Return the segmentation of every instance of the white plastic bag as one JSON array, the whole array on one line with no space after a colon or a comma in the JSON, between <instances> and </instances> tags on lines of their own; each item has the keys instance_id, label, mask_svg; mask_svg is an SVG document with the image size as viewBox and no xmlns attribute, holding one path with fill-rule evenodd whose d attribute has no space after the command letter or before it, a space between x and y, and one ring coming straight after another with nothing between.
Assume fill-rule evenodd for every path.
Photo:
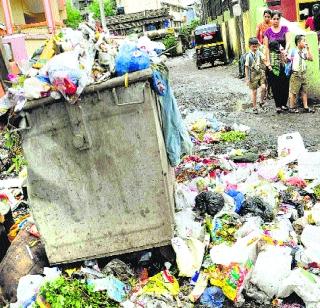
<instances>
[{"instance_id":1,"label":"white plastic bag","mask_svg":"<svg viewBox=\"0 0 320 308\"><path fill-rule=\"evenodd\" d=\"M176 213L175 216L175 226L176 234L177 236L185 239L191 237L198 239L202 238L204 235L204 228L200 222L196 222L195 219L195 215L191 208L188 208Z\"/></svg>"},{"instance_id":2,"label":"white plastic bag","mask_svg":"<svg viewBox=\"0 0 320 308\"><path fill-rule=\"evenodd\" d=\"M290 272L290 275L286 279L282 281L281 285L279 285L279 289L278 296L280 298L285 298L289 296L294 292L303 300L307 308L319 308L320 298L320 277L310 273L300 268L298 268Z\"/></svg>"},{"instance_id":3,"label":"white plastic bag","mask_svg":"<svg viewBox=\"0 0 320 308\"><path fill-rule=\"evenodd\" d=\"M197 196L197 192L194 192L189 189L188 186L187 186L183 184L178 184L176 185L175 194L175 201L176 209L178 210L182 210L186 208L193 208L195 203L195 197Z\"/></svg>"},{"instance_id":4,"label":"white plastic bag","mask_svg":"<svg viewBox=\"0 0 320 308\"><path fill-rule=\"evenodd\" d=\"M17 303L11 304L10 307L15 308L26 307L30 306L31 307L33 302L35 301L35 296L38 292L45 279L43 276L37 275L27 275L20 278L19 283L17 289Z\"/></svg>"},{"instance_id":5,"label":"white plastic bag","mask_svg":"<svg viewBox=\"0 0 320 308\"><path fill-rule=\"evenodd\" d=\"M290 275L291 271L291 266L292 258L290 254L291 252L290 248L284 247L272 246L268 246L265 251L260 252L257 259L255 266L252 273L251 282L264 292L271 298L276 295L280 286L286 278Z\"/></svg>"},{"instance_id":6,"label":"white plastic bag","mask_svg":"<svg viewBox=\"0 0 320 308\"><path fill-rule=\"evenodd\" d=\"M238 238L242 238L247 236L253 232L254 232L257 234L262 234L262 229L260 229L261 225L262 225L263 221L261 217L248 217L246 222L239 228L235 234L235 236L238 240Z\"/></svg>"},{"instance_id":7,"label":"white plastic bag","mask_svg":"<svg viewBox=\"0 0 320 308\"><path fill-rule=\"evenodd\" d=\"M316 248L320 249L320 226L317 226L307 225L304 229L301 236L301 241L306 248Z\"/></svg>"},{"instance_id":8,"label":"white plastic bag","mask_svg":"<svg viewBox=\"0 0 320 308\"><path fill-rule=\"evenodd\" d=\"M298 157L306 151L303 140L299 132L295 132L293 133L285 134L278 137L278 156L286 159L288 163L298 159Z\"/></svg>"},{"instance_id":9,"label":"white plastic bag","mask_svg":"<svg viewBox=\"0 0 320 308\"><path fill-rule=\"evenodd\" d=\"M179 270L179 276L188 277L192 277L195 273L195 272L200 270L202 263L205 251L205 244L194 238L192 238L185 240L177 237L172 239L172 246L176 254L176 260Z\"/></svg>"},{"instance_id":10,"label":"white plastic bag","mask_svg":"<svg viewBox=\"0 0 320 308\"><path fill-rule=\"evenodd\" d=\"M233 263L244 264L249 260L255 261L256 257L256 251L258 240L257 233L253 232L248 235L238 240L232 247L224 243L212 247L210 251L210 255L211 259L214 264L218 264L228 266Z\"/></svg>"},{"instance_id":11,"label":"white plastic bag","mask_svg":"<svg viewBox=\"0 0 320 308\"><path fill-rule=\"evenodd\" d=\"M301 236L301 241L305 248L305 253L312 262L315 262L320 264L320 226L317 226L307 225L304 229Z\"/></svg>"}]
</instances>

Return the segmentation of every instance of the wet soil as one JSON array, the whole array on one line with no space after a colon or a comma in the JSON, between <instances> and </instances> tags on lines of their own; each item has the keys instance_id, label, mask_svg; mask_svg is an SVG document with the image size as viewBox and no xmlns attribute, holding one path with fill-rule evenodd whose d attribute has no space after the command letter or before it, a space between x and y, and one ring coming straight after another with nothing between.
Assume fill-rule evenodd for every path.
<instances>
[{"instance_id":1,"label":"wet soil","mask_svg":"<svg viewBox=\"0 0 320 308\"><path fill-rule=\"evenodd\" d=\"M310 105L316 110L316 114L308 114L304 113L294 114L287 113L277 114L275 110L275 105L273 100L268 100L265 106L264 110L259 109L259 114L253 114L250 99L250 92L244 81L238 78L238 64L230 64L226 66L217 63L215 67L204 65L201 70L197 70L191 49L185 56L176 58L169 59L167 63L170 69L173 88L182 114L186 115L191 112L198 110L208 111L212 113L218 120L230 125L234 123L248 125L251 129L251 133L244 143L230 145L231 148L259 149L259 151L264 151L268 149L276 150L277 136L282 134L299 131L302 136L309 151L315 151L320 150L320 140L319 136L320 122L320 101L315 99L310 98Z\"/></svg>"}]
</instances>

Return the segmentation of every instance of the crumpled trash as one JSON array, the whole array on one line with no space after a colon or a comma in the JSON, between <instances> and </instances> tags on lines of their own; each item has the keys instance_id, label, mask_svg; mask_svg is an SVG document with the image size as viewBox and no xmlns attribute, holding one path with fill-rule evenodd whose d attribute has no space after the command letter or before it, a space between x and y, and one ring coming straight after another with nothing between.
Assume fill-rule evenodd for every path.
<instances>
[{"instance_id":1,"label":"crumpled trash","mask_svg":"<svg viewBox=\"0 0 320 308\"><path fill-rule=\"evenodd\" d=\"M253 268L253 261L249 259L245 264L241 264L233 263L229 266L216 265L209 268L208 272L211 284L220 288L221 288L225 296L232 301L237 305L240 305L244 303L242 292Z\"/></svg>"},{"instance_id":2,"label":"crumpled trash","mask_svg":"<svg viewBox=\"0 0 320 308\"><path fill-rule=\"evenodd\" d=\"M303 201L304 203L304 199L299 193L299 192L291 188L286 189L288 190L282 191L281 190L280 195L282 203L293 205L296 208L299 219L300 218L304 216L304 206Z\"/></svg>"},{"instance_id":3,"label":"crumpled trash","mask_svg":"<svg viewBox=\"0 0 320 308\"><path fill-rule=\"evenodd\" d=\"M141 294L137 299L133 299L133 301L129 301L122 303L121 302L121 307L126 308L138 308L142 307L155 308L176 308L178 304L176 300L174 298L165 296L159 296L155 298L155 297L151 295ZM192 308L192 306L185 305L187 306L183 306L187 308Z\"/></svg>"},{"instance_id":4,"label":"crumpled trash","mask_svg":"<svg viewBox=\"0 0 320 308\"><path fill-rule=\"evenodd\" d=\"M224 212L222 211L211 220L207 220L207 228L211 231L210 233L212 240L215 245L222 243L232 244L232 243L236 242L235 234L242 224L240 220L240 216L233 212Z\"/></svg>"},{"instance_id":5,"label":"crumpled trash","mask_svg":"<svg viewBox=\"0 0 320 308\"><path fill-rule=\"evenodd\" d=\"M191 302L193 303L197 302L207 287L208 283L208 275L202 272L200 272L198 276L198 278L193 289L189 295L188 297Z\"/></svg>"},{"instance_id":6,"label":"crumpled trash","mask_svg":"<svg viewBox=\"0 0 320 308\"><path fill-rule=\"evenodd\" d=\"M36 77L30 77L32 78L27 78L24 82L23 88L24 90L24 94L27 99L37 99L43 97L49 96L49 92L51 88L50 84Z\"/></svg>"},{"instance_id":7,"label":"crumpled trash","mask_svg":"<svg viewBox=\"0 0 320 308\"><path fill-rule=\"evenodd\" d=\"M103 68L103 72L107 71L111 73L111 74L115 73L115 59L117 55L117 45L114 43L107 43L107 40L104 35L100 35L99 39L95 46L98 52L98 62Z\"/></svg>"},{"instance_id":8,"label":"crumpled trash","mask_svg":"<svg viewBox=\"0 0 320 308\"><path fill-rule=\"evenodd\" d=\"M256 286L249 282L247 286L245 288L245 294L250 298L254 299L255 302L259 304L263 304L265 305L270 304L270 299L268 295L264 292L258 289Z\"/></svg>"},{"instance_id":9,"label":"crumpled trash","mask_svg":"<svg viewBox=\"0 0 320 308\"><path fill-rule=\"evenodd\" d=\"M253 197L248 197L243 204L239 214L241 215L252 214L252 215L261 217L265 222L270 222L274 219L274 214L272 209L270 205L263 201L261 197L255 196Z\"/></svg>"},{"instance_id":10,"label":"crumpled trash","mask_svg":"<svg viewBox=\"0 0 320 308\"><path fill-rule=\"evenodd\" d=\"M279 287L278 296L280 298L285 298L289 296L294 292L303 300L307 308L317 308L320 302L320 277L316 275L312 274L305 270L300 268L295 268L290 274L282 283Z\"/></svg>"},{"instance_id":11,"label":"crumpled trash","mask_svg":"<svg viewBox=\"0 0 320 308\"><path fill-rule=\"evenodd\" d=\"M72 103L76 102L76 101L88 83L89 79L85 70L80 68L79 58L80 54L80 50L75 50L62 53L53 57L47 64L47 70L49 78L51 83L64 97L68 101Z\"/></svg>"},{"instance_id":12,"label":"crumpled trash","mask_svg":"<svg viewBox=\"0 0 320 308\"><path fill-rule=\"evenodd\" d=\"M298 177L292 177L288 179L284 182L288 185L293 186L300 188L304 188L307 187L307 184L302 178Z\"/></svg>"},{"instance_id":13,"label":"crumpled trash","mask_svg":"<svg viewBox=\"0 0 320 308\"><path fill-rule=\"evenodd\" d=\"M223 195L218 193L210 192L203 192L198 195L195 200L195 210L201 215L208 214L212 216L214 216L219 212L221 211L224 206L225 203Z\"/></svg>"},{"instance_id":14,"label":"crumpled trash","mask_svg":"<svg viewBox=\"0 0 320 308\"><path fill-rule=\"evenodd\" d=\"M134 272L133 271L127 264L122 261L118 259L113 259L102 269L102 273L108 276L112 275L122 281L127 282L134 276Z\"/></svg>"},{"instance_id":15,"label":"crumpled trash","mask_svg":"<svg viewBox=\"0 0 320 308\"><path fill-rule=\"evenodd\" d=\"M259 158L259 155L255 153L249 152L244 152L240 154L242 155L230 155L229 158L236 163L252 163L256 162Z\"/></svg>"},{"instance_id":16,"label":"crumpled trash","mask_svg":"<svg viewBox=\"0 0 320 308\"><path fill-rule=\"evenodd\" d=\"M287 247L268 246L265 251L260 252L257 259L253 270L251 279L251 283L257 286L261 290L268 295L270 299L277 295L278 290L283 281L290 275L291 271L292 256L291 255L291 249Z\"/></svg>"},{"instance_id":17,"label":"crumpled trash","mask_svg":"<svg viewBox=\"0 0 320 308\"><path fill-rule=\"evenodd\" d=\"M225 297L221 289L217 287L210 287L205 290L200 299L200 302L201 304L211 308L222 308L225 300Z\"/></svg>"},{"instance_id":18,"label":"crumpled trash","mask_svg":"<svg viewBox=\"0 0 320 308\"><path fill-rule=\"evenodd\" d=\"M93 286L95 292L107 290L108 297L117 302L122 302L125 300L129 290L128 286L115 277L109 276L108 277L97 279L88 279L87 282L88 284Z\"/></svg>"},{"instance_id":19,"label":"crumpled trash","mask_svg":"<svg viewBox=\"0 0 320 308\"><path fill-rule=\"evenodd\" d=\"M179 284L176 278L173 276L171 274L168 270L164 270L150 278L147 284L143 287L142 292L144 294L146 294L158 296L177 296L179 293L180 289Z\"/></svg>"},{"instance_id":20,"label":"crumpled trash","mask_svg":"<svg viewBox=\"0 0 320 308\"><path fill-rule=\"evenodd\" d=\"M192 238L185 240L180 238L176 237L171 240L172 246L176 254L176 260L179 270L179 276L188 277L192 277L196 272L200 270L204 256L205 250L205 244L200 241L196 239Z\"/></svg>"}]
</instances>

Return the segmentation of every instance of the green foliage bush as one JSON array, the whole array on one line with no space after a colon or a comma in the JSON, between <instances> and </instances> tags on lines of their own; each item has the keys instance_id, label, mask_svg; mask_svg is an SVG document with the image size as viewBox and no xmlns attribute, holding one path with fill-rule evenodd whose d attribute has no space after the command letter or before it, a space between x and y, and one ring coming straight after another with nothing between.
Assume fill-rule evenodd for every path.
<instances>
[{"instance_id":1,"label":"green foliage bush","mask_svg":"<svg viewBox=\"0 0 320 308\"><path fill-rule=\"evenodd\" d=\"M77 9L72 5L71 0L68 0L66 4L67 19L65 22L66 26L70 27L74 29L78 28L79 24L83 21L83 17L81 15L80 11Z\"/></svg>"},{"instance_id":2,"label":"green foliage bush","mask_svg":"<svg viewBox=\"0 0 320 308\"><path fill-rule=\"evenodd\" d=\"M105 16L111 16L115 15L116 3L114 0L104 0L104 6ZM89 11L93 13L95 18L100 19L101 17L100 13L99 0L94 0L89 6Z\"/></svg>"}]
</instances>

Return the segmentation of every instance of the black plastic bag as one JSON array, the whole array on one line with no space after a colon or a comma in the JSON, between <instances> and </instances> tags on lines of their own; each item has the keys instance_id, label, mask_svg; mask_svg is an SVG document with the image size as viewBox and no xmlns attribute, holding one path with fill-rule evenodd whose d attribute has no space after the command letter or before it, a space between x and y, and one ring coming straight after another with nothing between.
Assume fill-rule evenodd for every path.
<instances>
[{"instance_id":1,"label":"black plastic bag","mask_svg":"<svg viewBox=\"0 0 320 308\"><path fill-rule=\"evenodd\" d=\"M202 192L196 197L195 202L195 209L200 215L204 215L206 213L212 216L215 216L224 206L224 198L222 194L210 192Z\"/></svg>"},{"instance_id":2,"label":"black plastic bag","mask_svg":"<svg viewBox=\"0 0 320 308\"><path fill-rule=\"evenodd\" d=\"M262 200L260 197L255 196L253 197L248 197L245 201L240 211L240 215L253 214L254 216L258 216L262 218L265 222L271 222L274 218L274 214L272 209L270 205Z\"/></svg>"}]
</instances>

